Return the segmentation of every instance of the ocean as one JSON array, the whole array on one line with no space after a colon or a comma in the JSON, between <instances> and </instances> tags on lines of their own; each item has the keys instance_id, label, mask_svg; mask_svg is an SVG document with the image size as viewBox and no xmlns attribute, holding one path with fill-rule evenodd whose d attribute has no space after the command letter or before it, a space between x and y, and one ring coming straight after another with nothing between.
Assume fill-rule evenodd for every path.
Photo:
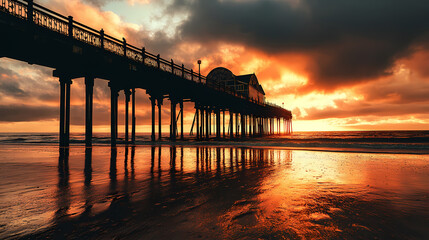
<instances>
[{"instance_id":1,"label":"ocean","mask_svg":"<svg viewBox=\"0 0 429 240\"><path fill-rule=\"evenodd\" d=\"M291 136L275 136L253 139L196 141L192 139L173 142L165 140L151 144L148 135L138 135L136 145L120 144L116 147L109 147L109 134L95 134L94 147L84 147L82 134L72 134L70 147L59 148L56 134L16 134L4 133L0 135L0 239L261 239L429 239L429 176L428 131L378 131L374 132L339 132L295 133Z\"/></svg>"},{"instance_id":2,"label":"ocean","mask_svg":"<svg viewBox=\"0 0 429 240\"><path fill-rule=\"evenodd\" d=\"M429 153L429 131L331 131L329 132L296 132L292 135L269 136L256 138L251 138L228 140L230 139L218 140L211 138L210 140L201 142L195 140L195 136L185 135L185 141L178 140L174 143L169 142L168 135L163 135L163 139L159 142L151 143L149 134L136 134L136 145L168 144L185 145L216 145L239 146L275 147L309 149L348 151L392 152L403 153ZM0 144L39 144L58 145L58 134L34 133L0 133ZM110 133L95 133L93 139L94 145L106 145L110 144ZM84 144L84 133L70 135L70 144L80 145ZM123 135L119 134L119 143L123 142Z\"/></svg>"}]
</instances>

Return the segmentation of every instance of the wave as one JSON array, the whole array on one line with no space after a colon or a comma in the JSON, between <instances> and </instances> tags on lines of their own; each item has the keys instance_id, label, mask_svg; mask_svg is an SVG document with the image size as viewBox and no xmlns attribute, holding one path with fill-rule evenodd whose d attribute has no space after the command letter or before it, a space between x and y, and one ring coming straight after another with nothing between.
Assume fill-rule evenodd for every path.
<instances>
[{"instance_id":1,"label":"wave","mask_svg":"<svg viewBox=\"0 0 429 240\"><path fill-rule=\"evenodd\" d=\"M162 141L150 142L150 134L138 134L136 137L136 145L150 145L154 144L177 145L207 145L222 146L220 145L243 147L280 147L289 148L312 149L366 149L372 151L378 150L383 151L395 151L424 153L429 152L429 131L355 131L351 132L304 132L296 133L291 136L272 136L253 138L242 138L230 140L217 140L213 138L205 141L196 141L194 136L185 136L187 140L172 142L168 141L167 134ZM0 143L5 144L58 144L58 134L32 133L0 133ZM106 145L110 144L110 135L106 133L95 133L92 141L96 145ZM84 145L84 134L71 134L70 139L70 143L74 145ZM125 143L123 137L117 140L119 144Z\"/></svg>"}]
</instances>

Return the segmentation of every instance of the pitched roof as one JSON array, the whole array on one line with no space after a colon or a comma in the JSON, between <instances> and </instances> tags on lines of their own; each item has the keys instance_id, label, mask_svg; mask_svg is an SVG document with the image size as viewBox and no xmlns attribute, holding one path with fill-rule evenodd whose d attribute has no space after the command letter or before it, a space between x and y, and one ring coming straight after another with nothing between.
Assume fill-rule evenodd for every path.
<instances>
[{"instance_id":1,"label":"pitched roof","mask_svg":"<svg viewBox=\"0 0 429 240\"><path fill-rule=\"evenodd\" d=\"M236 76L236 80L239 81L243 82L247 84L249 84L253 75L254 77L255 75L256 83L254 86L255 89L260 92L264 94L265 96L265 93L262 87L259 83L255 74L254 73L252 74L248 74L244 75Z\"/></svg>"},{"instance_id":2,"label":"pitched roof","mask_svg":"<svg viewBox=\"0 0 429 240\"><path fill-rule=\"evenodd\" d=\"M235 80L236 79L238 81L245 82L243 83L249 84L250 80L252 75L255 75L253 74L245 74L247 75L242 75L236 76Z\"/></svg>"},{"instance_id":3,"label":"pitched roof","mask_svg":"<svg viewBox=\"0 0 429 240\"><path fill-rule=\"evenodd\" d=\"M264 96L265 94L265 93L262 87L262 85L258 84L257 89L257 90L263 94Z\"/></svg>"}]
</instances>

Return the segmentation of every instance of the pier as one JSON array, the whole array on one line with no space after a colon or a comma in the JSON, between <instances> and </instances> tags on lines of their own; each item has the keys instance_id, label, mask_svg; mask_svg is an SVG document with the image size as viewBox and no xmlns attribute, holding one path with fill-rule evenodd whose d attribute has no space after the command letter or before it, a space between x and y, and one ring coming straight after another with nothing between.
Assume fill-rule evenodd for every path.
<instances>
[{"instance_id":1,"label":"pier","mask_svg":"<svg viewBox=\"0 0 429 240\"><path fill-rule=\"evenodd\" d=\"M161 128L162 122L161 115L162 107L170 105L170 140L184 139L184 103L193 103L195 108L194 120L190 130L191 135L195 134L196 140L219 139L230 139L278 134L292 134L292 112L277 105L268 103L261 95L252 96L248 88L247 95L242 92L242 86L250 88L252 83L263 93L262 86L258 85L256 75L236 76L231 73L231 79L222 79L222 81L212 81L209 75L205 76L176 62L172 59L168 60L146 51L145 47L137 47L130 44L124 39L117 39L105 33L103 29L97 30L76 21L70 16L64 16L29 0L3 0L0 4L0 57L6 57L55 69L52 76L58 77L60 86L59 146L68 146L70 142L70 94L73 81L82 77L85 82L85 146L92 146L93 110L93 95L95 79L105 80L110 88L111 102L110 113L111 145L116 146L118 137L118 94L125 94L125 143L134 143L136 138L136 91L143 90L149 95L152 113L151 120L151 141L161 140Z\"/></svg>"}]
</instances>

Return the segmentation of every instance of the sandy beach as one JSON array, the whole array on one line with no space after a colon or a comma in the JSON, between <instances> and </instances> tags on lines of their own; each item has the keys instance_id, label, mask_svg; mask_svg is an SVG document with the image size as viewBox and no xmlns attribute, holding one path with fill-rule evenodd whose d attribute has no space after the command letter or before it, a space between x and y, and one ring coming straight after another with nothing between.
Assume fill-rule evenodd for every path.
<instances>
[{"instance_id":1,"label":"sandy beach","mask_svg":"<svg viewBox=\"0 0 429 240\"><path fill-rule=\"evenodd\" d=\"M74 146L67 149L29 144L25 145L0 145L0 238L33 238L158 239L306 239L310 238L323 239L424 239L429 237L427 225L429 218L429 170L428 155L336 152L260 148L188 147L155 147L145 146L112 148L105 146L89 148Z\"/></svg>"}]
</instances>

